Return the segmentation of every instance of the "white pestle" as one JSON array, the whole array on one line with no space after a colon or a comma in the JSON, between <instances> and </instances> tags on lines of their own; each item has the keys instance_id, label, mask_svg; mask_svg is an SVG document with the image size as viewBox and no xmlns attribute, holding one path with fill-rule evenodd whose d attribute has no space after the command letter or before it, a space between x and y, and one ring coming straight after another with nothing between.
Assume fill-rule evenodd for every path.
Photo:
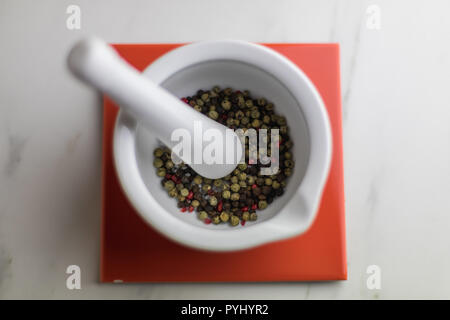
<instances>
[{"instance_id":1,"label":"white pestle","mask_svg":"<svg viewBox=\"0 0 450 320\"><path fill-rule=\"evenodd\" d=\"M232 172L235 168L242 156L242 145L236 134L230 131L226 134L227 127L215 121L195 110L167 91L144 76L120 57L114 49L101 40L94 38L90 38L79 41L71 50L68 57L69 69L81 80L93 86L110 97L124 110L132 116L154 134L181 159L192 167L192 169L202 176L213 179L221 178ZM223 148L223 163L210 163L203 160L199 163L198 153L194 159L194 151L199 151L198 147L194 148L194 137L202 139L200 145L202 150L211 142L194 135L194 123L198 134L198 126L200 122L203 132L209 129L216 129L218 133L214 138L223 140L216 145ZM181 141L172 141L172 133L178 129L184 129L191 136L191 149L182 152L181 148L174 148ZM225 161L225 155L234 152L234 161Z\"/></svg>"}]
</instances>

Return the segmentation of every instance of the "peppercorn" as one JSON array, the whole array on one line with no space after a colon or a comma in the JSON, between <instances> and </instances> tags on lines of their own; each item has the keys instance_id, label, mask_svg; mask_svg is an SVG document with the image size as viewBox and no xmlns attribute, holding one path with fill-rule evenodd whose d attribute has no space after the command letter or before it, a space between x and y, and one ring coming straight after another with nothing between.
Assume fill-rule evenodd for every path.
<instances>
[{"instance_id":1,"label":"peppercorn","mask_svg":"<svg viewBox=\"0 0 450 320\"><path fill-rule=\"evenodd\" d=\"M208 215L206 211L200 211L198 216L200 220L204 220L208 218Z\"/></svg>"},{"instance_id":2,"label":"peppercorn","mask_svg":"<svg viewBox=\"0 0 450 320\"><path fill-rule=\"evenodd\" d=\"M195 208L197 208L200 204L201 203L197 200L193 200L191 203L191 205Z\"/></svg>"},{"instance_id":3,"label":"peppercorn","mask_svg":"<svg viewBox=\"0 0 450 320\"><path fill-rule=\"evenodd\" d=\"M284 163L285 167L288 168L292 168L294 166L294 162L291 160L285 160Z\"/></svg>"},{"instance_id":4,"label":"peppercorn","mask_svg":"<svg viewBox=\"0 0 450 320\"><path fill-rule=\"evenodd\" d=\"M229 199L231 195L231 192L228 190L226 190L222 192L222 197L225 199Z\"/></svg>"},{"instance_id":5,"label":"peppercorn","mask_svg":"<svg viewBox=\"0 0 450 320\"><path fill-rule=\"evenodd\" d=\"M174 167L174 163L170 160L167 160L165 164L165 167L170 170L171 169Z\"/></svg>"},{"instance_id":6,"label":"peppercorn","mask_svg":"<svg viewBox=\"0 0 450 320\"><path fill-rule=\"evenodd\" d=\"M238 217L234 215L232 215L230 221L230 222L232 226L236 226L238 225L240 220L239 217Z\"/></svg>"},{"instance_id":7,"label":"peppercorn","mask_svg":"<svg viewBox=\"0 0 450 320\"><path fill-rule=\"evenodd\" d=\"M186 188L184 188L180 190L180 194L185 197L187 197L189 194L189 190Z\"/></svg>"},{"instance_id":8,"label":"peppercorn","mask_svg":"<svg viewBox=\"0 0 450 320\"><path fill-rule=\"evenodd\" d=\"M173 181L169 180L164 183L164 188L168 191L170 191L175 188L175 183Z\"/></svg>"},{"instance_id":9,"label":"peppercorn","mask_svg":"<svg viewBox=\"0 0 450 320\"><path fill-rule=\"evenodd\" d=\"M220 215L216 215L212 218L212 222L215 224L219 224L221 221L220 217L218 216Z\"/></svg>"},{"instance_id":10,"label":"peppercorn","mask_svg":"<svg viewBox=\"0 0 450 320\"><path fill-rule=\"evenodd\" d=\"M232 184L230 188L231 190L231 191L235 192L239 192L240 188L240 185L236 183Z\"/></svg>"},{"instance_id":11,"label":"peppercorn","mask_svg":"<svg viewBox=\"0 0 450 320\"><path fill-rule=\"evenodd\" d=\"M230 88L225 88L227 89L223 89L225 90L223 91L226 96L228 96L232 94L233 90Z\"/></svg>"},{"instance_id":12,"label":"peppercorn","mask_svg":"<svg viewBox=\"0 0 450 320\"><path fill-rule=\"evenodd\" d=\"M214 207L215 206L217 205L218 201L216 197L215 196L211 196L213 197L210 197L209 201L210 205Z\"/></svg>"},{"instance_id":13,"label":"peppercorn","mask_svg":"<svg viewBox=\"0 0 450 320\"><path fill-rule=\"evenodd\" d=\"M272 188L275 189L275 190L280 188L280 183L276 180L275 179L272 183Z\"/></svg>"},{"instance_id":14,"label":"peppercorn","mask_svg":"<svg viewBox=\"0 0 450 320\"><path fill-rule=\"evenodd\" d=\"M212 110L210 111L209 111L208 115L211 119L216 120L218 119L219 115L217 111L213 110Z\"/></svg>"},{"instance_id":15,"label":"peppercorn","mask_svg":"<svg viewBox=\"0 0 450 320\"><path fill-rule=\"evenodd\" d=\"M250 220L252 221L256 221L257 219L257 214L254 212L250 214Z\"/></svg>"},{"instance_id":16,"label":"peppercorn","mask_svg":"<svg viewBox=\"0 0 450 320\"><path fill-rule=\"evenodd\" d=\"M242 217L243 220L246 221L250 219L250 213L248 211L244 211L246 212L243 212Z\"/></svg>"},{"instance_id":17,"label":"peppercorn","mask_svg":"<svg viewBox=\"0 0 450 320\"><path fill-rule=\"evenodd\" d=\"M164 163L163 162L160 158L155 158L153 162L154 167L159 168L161 168L162 167Z\"/></svg>"},{"instance_id":18,"label":"peppercorn","mask_svg":"<svg viewBox=\"0 0 450 320\"><path fill-rule=\"evenodd\" d=\"M256 109L254 110L252 110L250 114L251 118L258 119L260 116L260 114L258 110Z\"/></svg>"},{"instance_id":19,"label":"peppercorn","mask_svg":"<svg viewBox=\"0 0 450 320\"><path fill-rule=\"evenodd\" d=\"M215 179L213 183L214 185L214 186L218 188L222 186L223 182L221 179L216 179L216 181Z\"/></svg>"},{"instance_id":20,"label":"peppercorn","mask_svg":"<svg viewBox=\"0 0 450 320\"><path fill-rule=\"evenodd\" d=\"M252 191L255 196L257 196L261 194L261 188L259 187L254 187L256 188L252 188Z\"/></svg>"},{"instance_id":21,"label":"peppercorn","mask_svg":"<svg viewBox=\"0 0 450 320\"><path fill-rule=\"evenodd\" d=\"M263 178L259 177L256 179L256 183L258 186L262 186L265 182Z\"/></svg>"},{"instance_id":22,"label":"peppercorn","mask_svg":"<svg viewBox=\"0 0 450 320\"><path fill-rule=\"evenodd\" d=\"M230 198L232 201L236 201L239 200L240 196L239 193L232 193Z\"/></svg>"},{"instance_id":23,"label":"peppercorn","mask_svg":"<svg viewBox=\"0 0 450 320\"><path fill-rule=\"evenodd\" d=\"M269 185L268 186L272 185L272 179L268 178L266 178L265 181L265 185Z\"/></svg>"},{"instance_id":24,"label":"peppercorn","mask_svg":"<svg viewBox=\"0 0 450 320\"><path fill-rule=\"evenodd\" d=\"M198 175L193 179L193 182L198 185L202 183L202 177Z\"/></svg>"},{"instance_id":25,"label":"peppercorn","mask_svg":"<svg viewBox=\"0 0 450 320\"><path fill-rule=\"evenodd\" d=\"M259 128L261 124L261 121L258 119L254 119L251 124L254 128Z\"/></svg>"},{"instance_id":26,"label":"peppercorn","mask_svg":"<svg viewBox=\"0 0 450 320\"><path fill-rule=\"evenodd\" d=\"M231 102L227 100L223 100L221 104L222 108L225 110L230 110L231 108Z\"/></svg>"},{"instance_id":27,"label":"peppercorn","mask_svg":"<svg viewBox=\"0 0 450 320\"><path fill-rule=\"evenodd\" d=\"M164 177L166 174L166 169L164 168L158 168L157 172L157 176L162 177Z\"/></svg>"},{"instance_id":28,"label":"peppercorn","mask_svg":"<svg viewBox=\"0 0 450 320\"><path fill-rule=\"evenodd\" d=\"M224 211L220 214L220 217L221 221L226 222L229 220L229 213L228 213Z\"/></svg>"},{"instance_id":29,"label":"peppercorn","mask_svg":"<svg viewBox=\"0 0 450 320\"><path fill-rule=\"evenodd\" d=\"M205 192L209 191L211 188L212 187L208 184L204 184L202 187L202 190Z\"/></svg>"},{"instance_id":30,"label":"peppercorn","mask_svg":"<svg viewBox=\"0 0 450 320\"><path fill-rule=\"evenodd\" d=\"M176 189L174 188L172 189L168 192L169 196L173 198L177 196L178 193Z\"/></svg>"},{"instance_id":31,"label":"peppercorn","mask_svg":"<svg viewBox=\"0 0 450 320\"><path fill-rule=\"evenodd\" d=\"M264 200L262 200L258 202L258 208L262 210L266 208L267 208L267 202Z\"/></svg>"},{"instance_id":32,"label":"peppercorn","mask_svg":"<svg viewBox=\"0 0 450 320\"><path fill-rule=\"evenodd\" d=\"M162 149L160 148L156 148L154 151L154 155L155 157L160 158L163 154L164 153Z\"/></svg>"}]
</instances>

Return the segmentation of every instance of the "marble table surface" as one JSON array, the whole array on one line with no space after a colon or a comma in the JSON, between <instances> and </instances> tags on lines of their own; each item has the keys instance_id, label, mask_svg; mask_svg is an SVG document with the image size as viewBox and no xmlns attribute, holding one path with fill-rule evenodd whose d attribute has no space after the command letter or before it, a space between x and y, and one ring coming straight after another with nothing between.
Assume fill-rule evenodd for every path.
<instances>
[{"instance_id":1,"label":"marble table surface","mask_svg":"<svg viewBox=\"0 0 450 320\"><path fill-rule=\"evenodd\" d=\"M24 1L1 0L0 5L0 263L0 298L76 298L136 298L140 299L255 298L334 299L450 298L450 115L450 82L449 1L357 0L283 1L257 0L141 1ZM101 120L100 96L71 77L65 67L65 55L76 39L93 34L115 43L143 43L180 42L227 38L263 42L339 43L341 47L347 243L349 277L347 281L314 283L232 284L99 284ZM81 290L67 290L66 285L66 267L73 264L79 265L82 271ZM67 6L77 4L81 11L81 29L67 29ZM367 267L376 264L381 271L381 289L367 287Z\"/></svg>"}]
</instances>

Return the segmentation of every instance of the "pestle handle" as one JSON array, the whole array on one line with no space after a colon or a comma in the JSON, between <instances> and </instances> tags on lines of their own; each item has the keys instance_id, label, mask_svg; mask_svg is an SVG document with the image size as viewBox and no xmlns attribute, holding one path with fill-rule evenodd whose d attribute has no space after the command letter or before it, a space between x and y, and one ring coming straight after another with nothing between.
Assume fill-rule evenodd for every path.
<instances>
[{"instance_id":1,"label":"pestle handle","mask_svg":"<svg viewBox=\"0 0 450 320\"><path fill-rule=\"evenodd\" d=\"M120 57L114 49L101 40L94 38L88 38L77 43L69 53L68 62L69 68L78 78L100 90L114 100L120 107L128 112L137 120L142 123L166 145L172 149L178 142L170 138L175 129L185 129L190 133L192 145L194 144L194 122L201 121L203 131L210 129L217 129L222 133L224 149L233 140L232 144L239 155L242 151L242 147L235 134L231 136L225 133L227 127L194 110L176 97L144 76ZM177 154L177 156L190 165L200 175L210 178L219 178L231 173L238 163L230 164L197 164L191 163L190 158L186 158L186 154ZM192 156L194 148L190 149ZM203 148L206 142L202 142Z\"/></svg>"}]
</instances>

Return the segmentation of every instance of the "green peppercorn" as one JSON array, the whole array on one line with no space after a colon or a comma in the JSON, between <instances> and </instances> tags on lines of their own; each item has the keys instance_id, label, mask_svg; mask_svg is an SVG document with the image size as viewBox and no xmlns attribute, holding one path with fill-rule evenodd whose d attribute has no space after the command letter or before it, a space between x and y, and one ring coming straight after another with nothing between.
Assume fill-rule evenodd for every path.
<instances>
[{"instance_id":1,"label":"green peppercorn","mask_svg":"<svg viewBox=\"0 0 450 320\"><path fill-rule=\"evenodd\" d=\"M249 108L253 106L253 101L250 99L249 99L245 101L245 105Z\"/></svg>"},{"instance_id":2,"label":"green peppercorn","mask_svg":"<svg viewBox=\"0 0 450 320\"><path fill-rule=\"evenodd\" d=\"M224 94L228 96L232 94L233 90L231 88L227 88L223 90Z\"/></svg>"},{"instance_id":3,"label":"green peppercorn","mask_svg":"<svg viewBox=\"0 0 450 320\"><path fill-rule=\"evenodd\" d=\"M277 180L273 180L272 184L272 188L275 189L275 190L280 188L280 184Z\"/></svg>"},{"instance_id":4,"label":"green peppercorn","mask_svg":"<svg viewBox=\"0 0 450 320\"><path fill-rule=\"evenodd\" d=\"M259 128L261 124L261 121L258 119L254 119L252 122L252 126L255 128Z\"/></svg>"},{"instance_id":5,"label":"green peppercorn","mask_svg":"<svg viewBox=\"0 0 450 320\"><path fill-rule=\"evenodd\" d=\"M271 118L267 115L266 114L263 118L263 122L266 124L269 124L271 120Z\"/></svg>"},{"instance_id":6,"label":"green peppercorn","mask_svg":"<svg viewBox=\"0 0 450 320\"><path fill-rule=\"evenodd\" d=\"M230 188L231 190L231 191L235 192L239 192L240 188L240 185L236 183L232 184Z\"/></svg>"},{"instance_id":7,"label":"green peppercorn","mask_svg":"<svg viewBox=\"0 0 450 320\"><path fill-rule=\"evenodd\" d=\"M175 183L173 181L169 180L164 183L164 188L168 191L170 191L175 188Z\"/></svg>"},{"instance_id":8,"label":"green peppercorn","mask_svg":"<svg viewBox=\"0 0 450 320\"><path fill-rule=\"evenodd\" d=\"M243 117L241 120L241 124L243 125L247 125L249 122L249 118L247 117Z\"/></svg>"},{"instance_id":9,"label":"green peppercorn","mask_svg":"<svg viewBox=\"0 0 450 320\"><path fill-rule=\"evenodd\" d=\"M258 207L261 211L262 210L266 208L267 208L267 201L263 200L260 200L258 203Z\"/></svg>"},{"instance_id":10,"label":"green peppercorn","mask_svg":"<svg viewBox=\"0 0 450 320\"><path fill-rule=\"evenodd\" d=\"M232 118L227 118L226 123L227 126L230 127L234 125L234 119Z\"/></svg>"},{"instance_id":11,"label":"green peppercorn","mask_svg":"<svg viewBox=\"0 0 450 320\"><path fill-rule=\"evenodd\" d=\"M171 169L174 167L174 163L170 160L167 160L165 164L165 167L170 170Z\"/></svg>"},{"instance_id":12,"label":"green peppercorn","mask_svg":"<svg viewBox=\"0 0 450 320\"><path fill-rule=\"evenodd\" d=\"M284 155L285 159L292 159L292 154L289 152L285 152Z\"/></svg>"},{"instance_id":13,"label":"green peppercorn","mask_svg":"<svg viewBox=\"0 0 450 320\"><path fill-rule=\"evenodd\" d=\"M248 186L247 185L245 181L240 181L239 184L240 188L244 189Z\"/></svg>"},{"instance_id":14,"label":"green peppercorn","mask_svg":"<svg viewBox=\"0 0 450 320\"><path fill-rule=\"evenodd\" d=\"M193 200L191 203L191 205L195 208L197 208L200 204L201 203L197 200Z\"/></svg>"},{"instance_id":15,"label":"green peppercorn","mask_svg":"<svg viewBox=\"0 0 450 320\"><path fill-rule=\"evenodd\" d=\"M229 220L229 213L228 213L224 211L220 214L220 217L221 221L226 222Z\"/></svg>"},{"instance_id":16,"label":"green peppercorn","mask_svg":"<svg viewBox=\"0 0 450 320\"><path fill-rule=\"evenodd\" d=\"M178 193L176 189L174 188L172 189L171 189L168 193L170 197L173 197L171 198L177 197Z\"/></svg>"},{"instance_id":17,"label":"green peppercorn","mask_svg":"<svg viewBox=\"0 0 450 320\"><path fill-rule=\"evenodd\" d=\"M160 158L163 154L164 153L162 149L160 148L156 148L154 151L154 155L155 157Z\"/></svg>"},{"instance_id":18,"label":"green peppercorn","mask_svg":"<svg viewBox=\"0 0 450 320\"><path fill-rule=\"evenodd\" d=\"M210 205L214 207L215 206L217 205L218 201L216 197L215 196L211 196L209 200Z\"/></svg>"},{"instance_id":19,"label":"green peppercorn","mask_svg":"<svg viewBox=\"0 0 450 320\"><path fill-rule=\"evenodd\" d=\"M208 215L206 211L200 211L198 216L200 220L204 220L208 218Z\"/></svg>"},{"instance_id":20,"label":"green peppercorn","mask_svg":"<svg viewBox=\"0 0 450 320\"><path fill-rule=\"evenodd\" d=\"M221 221L219 215L214 215L216 216L213 216L211 220L213 224L219 224Z\"/></svg>"},{"instance_id":21,"label":"green peppercorn","mask_svg":"<svg viewBox=\"0 0 450 320\"><path fill-rule=\"evenodd\" d=\"M164 177L166 174L166 169L164 168L158 168L157 172L157 176L162 177Z\"/></svg>"},{"instance_id":22,"label":"green peppercorn","mask_svg":"<svg viewBox=\"0 0 450 320\"><path fill-rule=\"evenodd\" d=\"M205 93L201 95L201 98L203 101L207 101L209 97L209 94L207 93Z\"/></svg>"},{"instance_id":23,"label":"green peppercorn","mask_svg":"<svg viewBox=\"0 0 450 320\"><path fill-rule=\"evenodd\" d=\"M257 110L252 110L250 114L251 118L258 119L260 116L260 112Z\"/></svg>"},{"instance_id":24,"label":"green peppercorn","mask_svg":"<svg viewBox=\"0 0 450 320\"><path fill-rule=\"evenodd\" d=\"M232 184L234 184L238 183L239 180L237 176L232 176L230 180Z\"/></svg>"},{"instance_id":25,"label":"green peppercorn","mask_svg":"<svg viewBox=\"0 0 450 320\"><path fill-rule=\"evenodd\" d=\"M212 187L208 184L204 184L202 187L202 190L205 192L209 191L211 188Z\"/></svg>"},{"instance_id":26,"label":"green peppercorn","mask_svg":"<svg viewBox=\"0 0 450 320\"><path fill-rule=\"evenodd\" d=\"M288 159L289 160L286 160L284 161L284 165L288 168L292 168L294 166L294 162L293 161Z\"/></svg>"},{"instance_id":27,"label":"green peppercorn","mask_svg":"<svg viewBox=\"0 0 450 320\"><path fill-rule=\"evenodd\" d=\"M202 177L198 175L193 179L193 182L198 185L202 183Z\"/></svg>"},{"instance_id":28,"label":"green peppercorn","mask_svg":"<svg viewBox=\"0 0 450 320\"><path fill-rule=\"evenodd\" d=\"M242 220L247 221L250 219L250 213L246 211L247 212L243 212L242 216Z\"/></svg>"},{"instance_id":29,"label":"green peppercorn","mask_svg":"<svg viewBox=\"0 0 450 320\"><path fill-rule=\"evenodd\" d=\"M212 110L210 111L209 111L208 115L211 119L216 120L218 119L219 115L217 111L213 110Z\"/></svg>"},{"instance_id":30,"label":"green peppercorn","mask_svg":"<svg viewBox=\"0 0 450 320\"><path fill-rule=\"evenodd\" d=\"M230 221L230 222L232 226L236 226L238 225L240 220L239 217L238 217L234 215L232 215Z\"/></svg>"},{"instance_id":31,"label":"green peppercorn","mask_svg":"<svg viewBox=\"0 0 450 320\"><path fill-rule=\"evenodd\" d=\"M231 195L231 192L228 190L226 190L222 192L222 197L225 199L229 199Z\"/></svg>"},{"instance_id":32,"label":"green peppercorn","mask_svg":"<svg viewBox=\"0 0 450 320\"><path fill-rule=\"evenodd\" d=\"M241 172L238 177L240 181L245 181L247 177L246 173L242 172Z\"/></svg>"},{"instance_id":33,"label":"green peppercorn","mask_svg":"<svg viewBox=\"0 0 450 320\"><path fill-rule=\"evenodd\" d=\"M232 201L236 201L240 199L240 197L239 193L232 193L230 198Z\"/></svg>"},{"instance_id":34,"label":"green peppercorn","mask_svg":"<svg viewBox=\"0 0 450 320\"><path fill-rule=\"evenodd\" d=\"M269 103L265 105L265 109L268 111L273 111L274 105L271 103Z\"/></svg>"},{"instance_id":35,"label":"green peppercorn","mask_svg":"<svg viewBox=\"0 0 450 320\"><path fill-rule=\"evenodd\" d=\"M250 220L252 221L256 221L257 219L257 214L254 212L250 214Z\"/></svg>"},{"instance_id":36,"label":"green peppercorn","mask_svg":"<svg viewBox=\"0 0 450 320\"><path fill-rule=\"evenodd\" d=\"M273 182L271 178L266 178L265 181L265 185L269 186L272 185L272 181Z\"/></svg>"},{"instance_id":37,"label":"green peppercorn","mask_svg":"<svg viewBox=\"0 0 450 320\"><path fill-rule=\"evenodd\" d=\"M202 107L196 104L194 107L195 110L199 112L203 111L202 110Z\"/></svg>"},{"instance_id":38,"label":"green peppercorn","mask_svg":"<svg viewBox=\"0 0 450 320\"><path fill-rule=\"evenodd\" d=\"M154 167L159 168L161 168L162 167L164 163L163 162L160 158L155 158L153 162Z\"/></svg>"},{"instance_id":39,"label":"green peppercorn","mask_svg":"<svg viewBox=\"0 0 450 320\"><path fill-rule=\"evenodd\" d=\"M223 181L220 179L215 179L213 183L215 187L219 188L220 187L223 185Z\"/></svg>"},{"instance_id":40,"label":"green peppercorn","mask_svg":"<svg viewBox=\"0 0 450 320\"><path fill-rule=\"evenodd\" d=\"M290 177L292 174L292 170L291 168L287 168L284 170L284 174L288 177Z\"/></svg>"},{"instance_id":41,"label":"green peppercorn","mask_svg":"<svg viewBox=\"0 0 450 320\"><path fill-rule=\"evenodd\" d=\"M286 125L286 118L282 116L279 116L277 120L277 124L280 126L282 126Z\"/></svg>"},{"instance_id":42,"label":"green peppercorn","mask_svg":"<svg viewBox=\"0 0 450 320\"><path fill-rule=\"evenodd\" d=\"M246 170L247 168L247 164L245 163L240 163L238 166L238 168L242 171Z\"/></svg>"},{"instance_id":43,"label":"green peppercorn","mask_svg":"<svg viewBox=\"0 0 450 320\"><path fill-rule=\"evenodd\" d=\"M247 176L247 181L249 185L253 185L255 182L255 177L253 176Z\"/></svg>"},{"instance_id":44,"label":"green peppercorn","mask_svg":"<svg viewBox=\"0 0 450 320\"><path fill-rule=\"evenodd\" d=\"M221 104L222 108L225 110L230 110L231 108L231 102L227 100L223 100Z\"/></svg>"},{"instance_id":45,"label":"green peppercorn","mask_svg":"<svg viewBox=\"0 0 450 320\"><path fill-rule=\"evenodd\" d=\"M180 190L180 194L185 197L189 195L189 190L186 188L184 188Z\"/></svg>"}]
</instances>

